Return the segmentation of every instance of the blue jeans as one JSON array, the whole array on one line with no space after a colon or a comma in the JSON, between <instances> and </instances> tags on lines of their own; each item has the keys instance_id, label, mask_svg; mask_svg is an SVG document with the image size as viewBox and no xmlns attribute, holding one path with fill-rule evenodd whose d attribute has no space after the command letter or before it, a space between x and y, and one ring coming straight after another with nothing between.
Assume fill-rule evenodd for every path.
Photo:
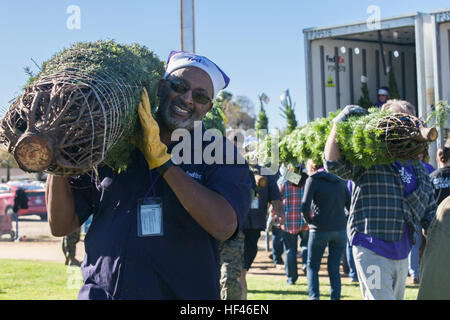
<instances>
[{"instance_id":1,"label":"blue jeans","mask_svg":"<svg viewBox=\"0 0 450 320\"><path fill-rule=\"evenodd\" d=\"M346 250L346 255L347 261L349 268L349 277L353 280L359 281L358 280L357 272L353 256L352 247L348 238L347 237Z\"/></svg>"},{"instance_id":2,"label":"blue jeans","mask_svg":"<svg viewBox=\"0 0 450 320\"><path fill-rule=\"evenodd\" d=\"M422 235L420 234L415 233L415 238L416 242L413 246L408 258L409 266L409 273L412 278L420 279L419 278L419 272L420 274L419 267L419 250L422 243Z\"/></svg>"},{"instance_id":3,"label":"blue jeans","mask_svg":"<svg viewBox=\"0 0 450 320\"><path fill-rule=\"evenodd\" d=\"M287 278L287 283L294 284L298 278L297 261L297 248L298 234L293 234L282 230L282 236L284 248L285 258L285 270Z\"/></svg>"},{"instance_id":4,"label":"blue jeans","mask_svg":"<svg viewBox=\"0 0 450 320\"><path fill-rule=\"evenodd\" d=\"M282 253L283 255L283 248L282 235L283 231L279 228L275 227L272 227L272 248L273 262L276 264L283 264Z\"/></svg>"},{"instance_id":5,"label":"blue jeans","mask_svg":"<svg viewBox=\"0 0 450 320\"><path fill-rule=\"evenodd\" d=\"M303 230L302 232L301 230L299 234L300 238L300 244L302 259L302 263L306 268L307 263L308 253L308 246L309 230Z\"/></svg>"},{"instance_id":6,"label":"blue jeans","mask_svg":"<svg viewBox=\"0 0 450 320\"><path fill-rule=\"evenodd\" d=\"M346 242L347 240L345 231L315 232L310 230L308 244L308 260L307 267L308 293L311 300L320 300L319 285L319 278L318 273L320 269L321 261L325 249L328 245L328 272L330 280L330 296L331 300L339 300L341 295L341 282L339 270L341 257L346 247Z\"/></svg>"},{"instance_id":7,"label":"blue jeans","mask_svg":"<svg viewBox=\"0 0 450 320\"><path fill-rule=\"evenodd\" d=\"M245 270L249 270L252 264L253 263L258 251L258 241L260 236L260 232L262 232L258 229L244 229L243 232L245 237L244 240L244 262L243 267Z\"/></svg>"}]
</instances>

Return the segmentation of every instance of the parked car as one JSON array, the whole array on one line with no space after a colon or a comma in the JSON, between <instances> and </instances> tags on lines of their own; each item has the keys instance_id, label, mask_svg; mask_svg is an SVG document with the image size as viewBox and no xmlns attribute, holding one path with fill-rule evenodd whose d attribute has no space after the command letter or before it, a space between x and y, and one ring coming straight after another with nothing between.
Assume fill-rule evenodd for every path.
<instances>
[{"instance_id":1,"label":"parked car","mask_svg":"<svg viewBox=\"0 0 450 320\"><path fill-rule=\"evenodd\" d=\"M10 215L14 214L13 208L14 204L14 199L16 192L19 188L24 190L28 198L28 209L18 209L18 216L35 215L40 216L41 220L47 220L47 212L45 200L45 189L42 184L26 181L11 181L9 182L0 184L0 214L6 214Z\"/></svg>"}]
</instances>

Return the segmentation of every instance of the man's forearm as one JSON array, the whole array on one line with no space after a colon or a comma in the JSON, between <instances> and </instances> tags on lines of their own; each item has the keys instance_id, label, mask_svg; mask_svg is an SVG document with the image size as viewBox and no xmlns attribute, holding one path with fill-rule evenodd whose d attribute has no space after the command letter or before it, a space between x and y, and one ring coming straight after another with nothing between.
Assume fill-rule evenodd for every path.
<instances>
[{"instance_id":1,"label":"man's forearm","mask_svg":"<svg viewBox=\"0 0 450 320\"><path fill-rule=\"evenodd\" d=\"M284 216L284 206L281 200L272 200L271 203L275 212L278 216Z\"/></svg>"},{"instance_id":2,"label":"man's forearm","mask_svg":"<svg viewBox=\"0 0 450 320\"><path fill-rule=\"evenodd\" d=\"M233 235L238 225L236 213L227 200L219 194L205 187L190 177L180 168L172 166L165 172L163 176L185 209L192 217L195 220L212 236L218 240L222 241L226 240Z\"/></svg>"},{"instance_id":3,"label":"man's forearm","mask_svg":"<svg viewBox=\"0 0 450 320\"><path fill-rule=\"evenodd\" d=\"M278 222L281 224L284 224L285 216L285 208L283 202L280 200L275 200L271 202L273 209L278 218Z\"/></svg>"},{"instance_id":4,"label":"man's forearm","mask_svg":"<svg viewBox=\"0 0 450 320\"><path fill-rule=\"evenodd\" d=\"M46 190L46 203L48 215L48 220L50 225L51 233L55 236L64 236L72 232L79 227L79 223L78 218L75 212L74 200L71 188L66 178L49 175L47 179Z\"/></svg>"},{"instance_id":5,"label":"man's forearm","mask_svg":"<svg viewBox=\"0 0 450 320\"><path fill-rule=\"evenodd\" d=\"M336 124L333 124L333 127L327 139L326 146L325 144L324 156L326 160L331 161L337 161L341 156L341 152L336 141L337 133L337 129Z\"/></svg>"}]
</instances>

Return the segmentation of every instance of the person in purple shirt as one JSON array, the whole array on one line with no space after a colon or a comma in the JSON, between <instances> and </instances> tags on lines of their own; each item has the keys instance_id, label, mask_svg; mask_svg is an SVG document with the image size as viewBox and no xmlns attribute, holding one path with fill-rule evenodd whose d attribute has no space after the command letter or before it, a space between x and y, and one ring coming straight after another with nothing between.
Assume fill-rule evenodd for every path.
<instances>
[{"instance_id":1,"label":"person in purple shirt","mask_svg":"<svg viewBox=\"0 0 450 320\"><path fill-rule=\"evenodd\" d=\"M327 140L324 152L324 165L327 170L345 179L354 181L355 183L347 228L353 251L354 258L361 290L364 299L386 300L403 299L408 271L408 256L414 243L414 235L426 232L436 212L436 204L430 179L425 168L418 160L382 165L374 165L368 168L350 164L342 155L336 140L337 134L336 124L355 114L368 113L365 109L354 105L346 106L334 120L335 124ZM382 108L394 112L399 112L413 115L414 107L406 101L390 100Z\"/></svg>"},{"instance_id":2,"label":"person in purple shirt","mask_svg":"<svg viewBox=\"0 0 450 320\"><path fill-rule=\"evenodd\" d=\"M157 90L160 103L155 120L151 115L148 97L144 89L138 111L142 129L135 142L137 147L131 155L132 161L125 171L115 172L107 166L98 167L97 172L69 178L48 176L46 196L50 228L53 235L58 236L66 235L82 224L93 214L93 219L85 239L86 254L82 266L83 284L79 293L79 299L179 299L200 300L220 298L219 242L235 237L242 226L250 206L251 188L248 166L231 142L220 136L208 141L202 140L205 129L201 121L212 106L212 101L227 84L229 79L215 64L205 57L183 52L172 52L167 63L164 78L159 81ZM224 146L223 154L212 162L204 158L204 150L212 143L217 141ZM179 143L172 140L172 133L176 130L185 134L182 142L189 141L182 150L183 156L181 161L173 161ZM233 151L234 161L230 161L229 151ZM200 142L196 137L200 129Z\"/></svg>"}]
</instances>

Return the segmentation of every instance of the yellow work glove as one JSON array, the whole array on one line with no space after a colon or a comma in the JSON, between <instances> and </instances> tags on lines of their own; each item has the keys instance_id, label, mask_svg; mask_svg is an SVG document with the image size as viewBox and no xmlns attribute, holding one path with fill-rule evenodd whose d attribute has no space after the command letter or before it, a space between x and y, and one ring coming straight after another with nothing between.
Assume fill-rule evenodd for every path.
<instances>
[{"instance_id":1,"label":"yellow work glove","mask_svg":"<svg viewBox=\"0 0 450 320\"><path fill-rule=\"evenodd\" d=\"M131 139L131 142L137 146L144 155L150 169L153 169L159 167L168 161L172 157L167 151L167 146L160 141L159 128L158 124L154 119L151 113L151 107L147 92L144 87L141 96L141 102L139 103L138 112L141 125L141 129L138 133L136 137Z\"/></svg>"}]
</instances>

